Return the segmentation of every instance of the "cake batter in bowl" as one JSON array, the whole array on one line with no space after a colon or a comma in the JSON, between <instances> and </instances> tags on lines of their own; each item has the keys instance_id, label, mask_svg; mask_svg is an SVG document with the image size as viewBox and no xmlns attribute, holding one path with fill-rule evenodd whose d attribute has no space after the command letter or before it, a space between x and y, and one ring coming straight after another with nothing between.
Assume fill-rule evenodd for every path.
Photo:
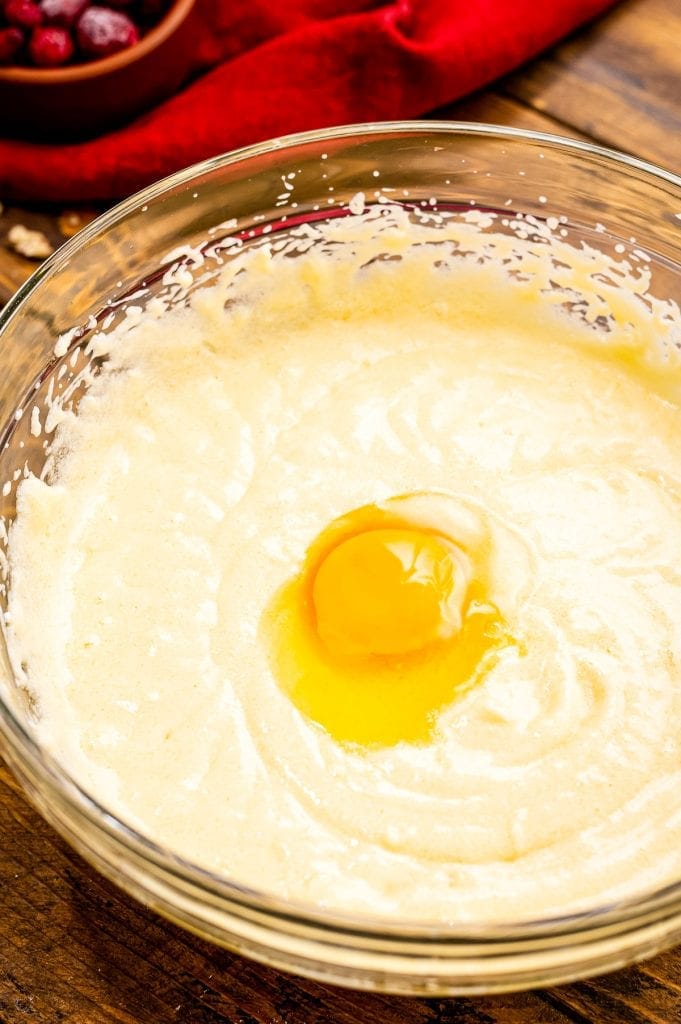
<instances>
[{"instance_id":1,"label":"cake batter in bowl","mask_svg":"<svg viewBox=\"0 0 681 1024\"><path fill-rule=\"evenodd\" d=\"M406 992L485 992L552 982L616 967L678 939L680 708L679 361L678 182L659 170L577 143L479 126L405 124L345 129L270 143L191 169L120 206L64 249L4 312L1 331L10 355L4 406L5 635L8 661L2 708L7 755L43 814L92 862L129 891L201 934L270 963L341 983Z\"/></svg>"}]
</instances>

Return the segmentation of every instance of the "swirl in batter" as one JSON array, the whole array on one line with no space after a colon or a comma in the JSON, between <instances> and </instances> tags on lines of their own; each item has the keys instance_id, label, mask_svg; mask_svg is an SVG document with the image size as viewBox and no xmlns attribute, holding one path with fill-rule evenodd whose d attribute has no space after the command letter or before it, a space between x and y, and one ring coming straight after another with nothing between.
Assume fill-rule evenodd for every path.
<instances>
[{"instance_id":1,"label":"swirl in batter","mask_svg":"<svg viewBox=\"0 0 681 1024\"><path fill-rule=\"evenodd\" d=\"M681 374L675 358L654 348L673 329L616 282L596 288L597 256L564 248L556 265L552 241L532 246L458 222L438 231L396 218L379 236L360 218L332 226L293 260L266 247L227 266L218 282L197 292L183 308L150 312L102 342L108 358L77 410L61 417L46 478L23 481L10 538L9 646L40 706L36 728L41 740L104 805L161 844L200 865L283 898L378 917L444 922L524 919L598 905L681 876L681 454L677 397ZM361 705L365 731L341 723L343 675L327 679L337 703L314 699L323 682L288 616L271 618L329 525L366 506L392 516L398 500L400 530L438 537L433 559L452 557L443 626L418 655L419 708L401 717L390 702L416 700L387 677L379 700ZM460 679L453 647L470 610L489 614ZM390 639L369 656L405 668ZM474 607L466 595L476 579L484 591ZM564 304L582 288L586 305Z\"/></svg>"}]
</instances>

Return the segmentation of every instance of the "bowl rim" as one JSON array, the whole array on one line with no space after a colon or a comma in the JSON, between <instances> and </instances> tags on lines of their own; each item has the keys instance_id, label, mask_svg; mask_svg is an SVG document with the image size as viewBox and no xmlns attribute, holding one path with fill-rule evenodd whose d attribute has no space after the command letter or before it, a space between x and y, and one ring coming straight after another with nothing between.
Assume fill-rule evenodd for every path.
<instances>
[{"instance_id":1,"label":"bowl rim","mask_svg":"<svg viewBox=\"0 0 681 1024\"><path fill-rule=\"evenodd\" d=\"M134 45L119 51L109 56L55 68L42 68L10 65L0 68L0 82L13 83L18 85L49 86L90 80L126 67L141 59L165 42L181 25L187 19L197 0L172 0L171 5L160 20Z\"/></svg>"},{"instance_id":2,"label":"bowl rim","mask_svg":"<svg viewBox=\"0 0 681 1024\"><path fill-rule=\"evenodd\" d=\"M311 930L327 943L339 936L389 942L402 948L415 941L446 957L453 947L480 948L495 943L512 947L520 941L537 942L547 939L582 939L586 942L597 942L606 927L619 926L620 932L629 932L651 923L657 924L681 913L681 880L653 890L578 912L533 919L452 925L428 921L403 921L321 909L311 904L282 899L241 884L195 864L167 850L111 813L71 777L50 753L42 749L11 709L0 688L0 734L10 746L9 762L24 779L26 764L57 801L65 801L87 824L178 883L184 892L195 889L244 917L254 913L287 927ZM159 198L168 190L195 184L195 179L211 172L259 156L310 143L323 143L351 137L447 134L523 142L589 155L620 167L640 172L679 190L679 227L681 244L681 176L645 160L599 145L549 133L476 122L438 120L408 120L351 124L277 137L216 156L182 169L154 183L110 208L66 242L33 273L0 311L0 335L34 289L87 241L103 233L129 214Z\"/></svg>"}]
</instances>

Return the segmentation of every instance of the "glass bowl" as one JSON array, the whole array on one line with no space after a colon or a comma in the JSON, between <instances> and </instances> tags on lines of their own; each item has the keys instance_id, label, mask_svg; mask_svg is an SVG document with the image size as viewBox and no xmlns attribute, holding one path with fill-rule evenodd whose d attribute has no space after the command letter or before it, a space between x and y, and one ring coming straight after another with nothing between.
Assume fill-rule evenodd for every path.
<instances>
[{"instance_id":1,"label":"glass bowl","mask_svg":"<svg viewBox=\"0 0 681 1024\"><path fill-rule=\"evenodd\" d=\"M37 396L69 387L91 329L115 323L143 291L154 292L169 265L184 260L200 284L202 261L191 258L208 239L217 252L222 238L250 239L346 211L352 197L363 191L367 203L387 198L428 207L491 209L556 221L562 234L576 244L585 240L644 263L652 275L651 293L681 301L681 179L649 164L577 141L477 124L417 122L352 126L269 141L189 168L130 198L88 226L43 264L0 315L3 386L0 391L2 514L8 523L15 514L16 484L26 465L38 473L44 461L43 440L32 435L30 409ZM95 867L135 897L186 928L238 952L286 970L352 987L418 995L489 993L551 984L617 968L681 940L681 882L632 900L550 920L460 927L389 923L285 903L202 870L161 848L110 814L91 793L86 793L32 737L30 700L14 681L5 648L1 644L0 729L5 757L41 814Z\"/></svg>"}]
</instances>

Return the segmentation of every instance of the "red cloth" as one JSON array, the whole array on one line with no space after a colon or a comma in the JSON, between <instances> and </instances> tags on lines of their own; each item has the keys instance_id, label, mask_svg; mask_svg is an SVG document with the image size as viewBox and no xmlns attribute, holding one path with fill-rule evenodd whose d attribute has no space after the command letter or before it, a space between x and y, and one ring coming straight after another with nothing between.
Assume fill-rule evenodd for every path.
<instances>
[{"instance_id":1,"label":"red cloth","mask_svg":"<svg viewBox=\"0 0 681 1024\"><path fill-rule=\"evenodd\" d=\"M122 129L93 140L61 146L0 139L0 197L64 201L107 200L126 195L183 166L233 148L297 131L347 123L416 117L481 86L528 59L580 23L606 9L614 0L396 0L386 3L369 0L199 0L200 14L195 37L186 41L195 53L194 73L199 75L183 91Z\"/></svg>"}]
</instances>

